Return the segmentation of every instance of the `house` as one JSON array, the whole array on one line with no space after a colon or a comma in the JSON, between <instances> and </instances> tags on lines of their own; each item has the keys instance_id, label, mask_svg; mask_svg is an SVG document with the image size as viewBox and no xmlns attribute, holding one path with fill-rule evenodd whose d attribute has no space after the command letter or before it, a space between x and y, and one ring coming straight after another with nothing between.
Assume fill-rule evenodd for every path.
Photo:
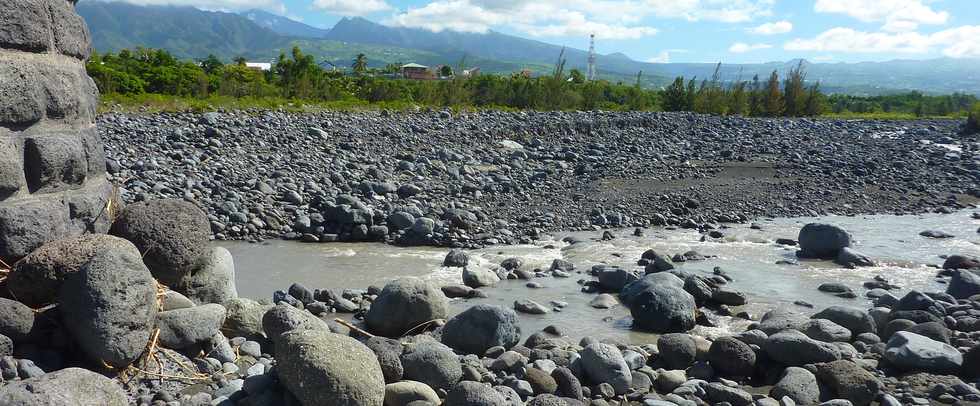
<instances>
[{"instance_id":1,"label":"house","mask_svg":"<svg viewBox=\"0 0 980 406\"><path fill-rule=\"evenodd\" d=\"M414 63L411 63L401 66L401 75L407 79L420 80L427 80L436 79L436 74L426 66Z\"/></svg>"},{"instance_id":2,"label":"house","mask_svg":"<svg viewBox=\"0 0 980 406\"><path fill-rule=\"evenodd\" d=\"M262 71L267 71L271 70L272 64L265 62L245 62L245 66L250 69Z\"/></svg>"}]
</instances>

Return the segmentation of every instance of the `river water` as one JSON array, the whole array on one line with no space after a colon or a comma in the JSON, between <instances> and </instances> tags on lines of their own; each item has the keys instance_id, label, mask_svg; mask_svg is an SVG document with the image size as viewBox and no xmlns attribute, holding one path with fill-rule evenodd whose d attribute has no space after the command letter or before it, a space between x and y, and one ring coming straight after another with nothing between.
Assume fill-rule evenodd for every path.
<instances>
[{"instance_id":1,"label":"river water","mask_svg":"<svg viewBox=\"0 0 980 406\"><path fill-rule=\"evenodd\" d=\"M980 221L971 219L969 211L945 215L833 217L757 220L760 230L737 224L723 231L725 238L700 242L701 234L692 230L647 229L643 237L632 237L632 230L615 230L616 240L600 241L601 232L556 233L532 245L502 246L470 251L470 267L491 267L510 257L523 258L526 267L547 269L554 258L569 260L583 273L569 278L537 278L543 289L526 288L527 281L504 281L488 289L489 298L452 300L452 314L480 302L512 307L516 299L530 299L549 307L551 301L568 302L561 311L540 315L519 314L524 336L552 324L563 328L574 340L584 336L628 340L636 344L655 342L657 336L630 330L629 310L623 306L600 311L587 305L595 295L580 293L579 279L590 279L584 272L596 264L618 265L630 269L641 269L635 263L648 248L670 255L694 250L712 259L677 264L679 268L709 274L715 266L723 268L734 280L729 286L746 294L750 303L735 310L746 310L756 318L770 308L803 300L821 308L837 304L865 307L869 305L862 284L879 274L903 289L892 293L898 295L910 289L932 291L945 289L931 265L942 265L942 255L959 254L980 255ZM298 282L309 288L364 288L404 276L420 276L438 284L461 283L461 269L440 267L448 249L425 247L406 248L364 243L307 244L276 240L257 244L242 242L217 242L231 251L235 259L239 294L251 298L271 298L272 292ZM795 259L795 248L775 245L776 238L796 238L802 225L816 221L837 224L848 230L857 241L854 248L874 258L880 266L847 270L827 261L801 261L796 265L776 265L777 261ZM722 317L717 328L698 327L695 333L711 337L744 328L748 321ZM828 282L842 282L858 293L858 299L845 299L817 291L817 285ZM929 229L942 230L957 237L940 240L921 237L918 232ZM572 244L561 242L568 235L584 242ZM798 311L814 311L797 306Z\"/></svg>"}]
</instances>

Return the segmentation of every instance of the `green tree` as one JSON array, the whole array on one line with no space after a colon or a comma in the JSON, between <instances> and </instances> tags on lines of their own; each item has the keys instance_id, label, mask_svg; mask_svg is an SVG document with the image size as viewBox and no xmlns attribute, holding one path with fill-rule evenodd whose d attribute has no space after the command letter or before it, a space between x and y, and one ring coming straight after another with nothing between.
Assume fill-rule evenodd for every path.
<instances>
[{"instance_id":1,"label":"green tree","mask_svg":"<svg viewBox=\"0 0 980 406\"><path fill-rule=\"evenodd\" d=\"M440 69L439 73L441 77L452 77L453 75L453 71L451 66L447 65L444 65L440 67Z\"/></svg>"},{"instance_id":2,"label":"green tree","mask_svg":"<svg viewBox=\"0 0 980 406\"><path fill-rule=\"evenodd\" d=\"M785 116L794 117L803 115L806 109L807 97L804 83L806 76L802 60L800 60L797 66L789 71L785 80L783 98L784 104L783 113Z\"/></svg>"},{"instance_id":3,"label":"green tree","mask_svg":"<svg viewBox=\"0 0 980 406\"><path fill-rule=\"evenodd\" d=\"M820 85L819 81L809 87L806 92L806 99L803 111L802 113L812 117L821 115L823 113L824 99L820 89Z\"/></svg>"},{"instance_id":4,"label":"green tree","mask_svg":"<svg viewBox=\"0 0 980 406\"><path fill-rule=\"evenodd\" d=\"M782 94L780 90L780 85L778 73L774 70L771 74L766 86L763 97L764 116L775 117L781 115L783 107L783 101Z\"/></svg>"},{"instance_id":5,"label":"green tree","mask_svg":"<svg viewBox=\"0 0 980 406\"><path fill-rule=\"evenodd\" d=\"M751 116L759 116L763 115L763 100L760 80L757 74L753 76L750 92L749 90L749 101L748 114Z\"/></svg>"},{"instance_id":6,"label":"green tree","mask_svg":"<svg viewBox=\"0 0 980 406\"><path fill-rule=\"evenodd\" d=\"M685 93L686 97L685 107L684 110L687 111L694 111L697 103L698 93L696 85L696 76L688 81L687 85L687 89Z\"/></svg>"},{"instance_id":7,"label":"green tree","mask_svg":"<svg viewBox=\"0 0 980 406\"><path fill-rule=\"evenodd\" d=\"M980 133L980 103L976 103L973 107L969 113L965 127L965 134L975 134Z\"/></svg>"},{"instance_id":8,"label":"green tree","mask_svg":"<svg viewBox=\"0 0 980 406\"><path fill-rule=\"evenodd\" d=\"M247 60L246 58L242 56L238 56L233 59L233 61L236 65L241 66L246 66Z\"/></svg>"},{"instance_id":9,"label":"green tree","mask_svg":"<svg viewBox=\"0 0 980 406\"><path fill-rule=\"evenodd\" d=\"M579 84L583 84L586 80L585 75L578 69L572 69L569 73L572 83Z\"/></svg>"},{"instance_id":10,"label":"green tree","mask_svg":"<svg viewBox=\"0 0 980 406\"><path fill-rule=\"evenodd\" d=\"M687 99L687 94L685 88L685 84L683 76L678 76L665 90L663 96L663 105L662 107L664 111L681 111L686 110L688 106Z\"/></svg>"},{"instance_id":11,"label":"green tree","mask_svg":"<svg viewBox=\"0 0 980 406\"><path fill-rule=\"evenodd\" d=\"M219 58L212 54L209 54L208 57L201 61L201 67L204 71L206 73L210 75L221 69L224 65Z\"/></svg>"},{"instance_id":12,"label":"green tree","mask_svg":"<svg viewBox=\"0 0 980 406\"><path fill-rule=\"evenodd\" d=\"M353 59L351 67L354 72L358 74L362 74L366 72L367 68L367 59L366 54L360 53Z\"/></svg>"}]
</instances>

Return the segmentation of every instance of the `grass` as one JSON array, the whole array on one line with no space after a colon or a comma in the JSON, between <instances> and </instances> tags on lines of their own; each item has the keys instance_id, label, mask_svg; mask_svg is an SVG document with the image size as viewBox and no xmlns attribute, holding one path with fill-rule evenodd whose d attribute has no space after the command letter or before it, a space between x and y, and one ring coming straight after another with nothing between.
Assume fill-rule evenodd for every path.
<instances>
[{"instance_id":1,"label":"grass","mask_svg":"<svg viewBox=\"0 0 980 406\"><path fill-rule=\"evenodd\" d=\"M123 95L119 94L103 94L101 98L99 112L155 113L164 112L206 112L220 110L283 110L293 112L339 111L374 111L381 110L408 111L425 106L406 101L372 103L359 99L352 99L332 101L316 101L289 99L278 97L237 97L213 95L206 98L186 97L155 94ZM819 118L838 119L890 120L912 120L932 118L961 119L965 117L965 113L943 116L918 117L912 113L894 112L875 112L865 113L844 112L840 113L825 113ZM455 112L487 110L502 111L519 111L520 109L504 106L488 106L482 107L458 106L450 108ZM980 131L980 104L970 113L975 131ZM430 106L434 108L443 108L438 106ZM604 110L618 110L608 108Z\"/></svg>"},{"instance_id":2,"label":"grass","mask_svg":"<svg viewBox=\"0 0 980 406\"><path fill-rule=\"evenodd\" d=\"M123 95L119 94L103 94L100 101L99 112L157 113L162 112L206 112L219 110L284 110L294 112L325 111L353 111L386 109L393 110L406 110L414 108L414 104L406 102L386 102L373 104L359 99L331 101L326 102L288 99L277 97L245 97L239 98L214 95L204 98L174 96L155 94Z\"/></svg>"}]
</instances>

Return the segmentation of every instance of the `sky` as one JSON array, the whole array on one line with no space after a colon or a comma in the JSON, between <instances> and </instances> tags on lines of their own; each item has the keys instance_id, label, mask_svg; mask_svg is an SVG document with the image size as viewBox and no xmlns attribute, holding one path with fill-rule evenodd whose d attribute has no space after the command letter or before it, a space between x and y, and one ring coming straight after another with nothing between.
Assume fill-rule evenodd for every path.
<instances>
[{"instance_id":1,"label":"sky","mask_svg":"<svg viewBox=\"0 0 980 406\"><path fill-rule=\"evenodd\" d=\"M213 10L237 11L254 8L263 9L326 29L344 16L361 16L387 25L420 28L436 31L484 32L491 30L582 49L588 49L589 34L596 34L596 51L601 54L621 52L636 60L652 62L710 62L743 63L779 61L801 58L816 62L853 62L901 59L980 58L980 0L134 0L123 0L131 3L190 5Z\"/></svg>"}]
</instances>

